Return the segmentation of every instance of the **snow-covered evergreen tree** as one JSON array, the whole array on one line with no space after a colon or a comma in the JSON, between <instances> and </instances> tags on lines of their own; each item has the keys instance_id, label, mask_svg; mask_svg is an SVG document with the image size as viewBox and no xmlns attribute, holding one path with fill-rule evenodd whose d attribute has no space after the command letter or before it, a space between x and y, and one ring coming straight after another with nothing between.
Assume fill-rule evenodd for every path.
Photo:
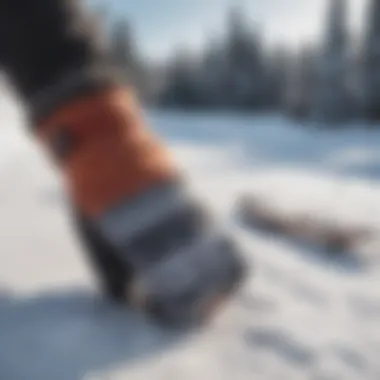
<instances>
[{"instance_id":1,"label":"snow-covered evergreen tree","mask_svg":"<svg viewBox=\"0 0 380 380\"><path fill-rule=\"evenodd\" d=\"M189 107L193 107L202 105L202 100L200 96L198 63L196 57L189 51L185 49L178 49L175 53L167 68L166 83L162 95L161 104L171 106L184 108Z\"/></svg>"},{"instance_id":2,"label":"snow-covered evergreen tree","mask_svg":"<svg viewBox=\"0 0 380 380\"><path fill-rule=\"evenodd\" d=\"M252 30L244 18L242 8L233 7L229 14L226 35L225 39L212 38L206 46L202 56L198 61L194 55L178 51L168 67L168 74L165 89L163 93L164 103L174 104L178 106L225 107L255 109L266 107L273 103L273 86L263 56L260 38Z\"/></svg>"},{"instance_id":3,"label":"snow-covered evergreen tree","mask_svg":"<svg viewBox=\"0 0 380 380\"><path fill-rule=\"evenodd\" d=\"M270 56L268 64L270 73L269 77L270 93L269 102L272 107L282 110L286 109L287 95L289 88L289 73L291 65L291 58L289 53L289 49L285 46L277 46Z\"/></svg>"},{"instance_id":4,"label":"snow-covered evergreen tree","mask_svg":"<svg viewBox=\"0 0 380 380\"><path fill-rule=\"evenodd\" d=\"M368 12L367 23L367 31L364 49L364 93L365 113L370 120L376 121L380 121L380 2L377 0L371 0Z\"/></svg>"},{"instance_id":5,"label":"snow-covered evergreen tree","mask_svg":"<svg viewBox=\"0 0 380 380\"><path fill-rule=\"evenodd\" d=\"M346 23L347 4L346 0L331 0L331 5L329 11L326 35L321 54L320 61L318 67L318 85L316 91L314 104L312 112L312 116L319 120L330 122L342 122L350 116L350 98L348 88L348 80L347 76L348 62L348 33Z\"/></svg>"},{"instance_id":6,"label":"snow-covered evergreen tree","mask_svg":"<svg viewBox=\"0 0 380 380\"><path fill-rule=\"evenodd\" d=\"M114 61L121 68L128 71L134 69L136 65L137 61L136 53L135 48L133 41L132 31L130 26L128 22L124 19L116 22L111 33L112 48Z\"/></svg>"},{"instance_id":7,"label":"snow-covered evergreen tree","mask_svg":"<svg viewBox=\"0 0 380 380\"><path fill-rule=\"evenodd\" d=\"M150 85L149 81L150 77L144 63L140 57L139 52L135 43L133 29L127 20L121 19L114 23L111 32L111 51L114 64L118 67L124 79L135 88L141 98L145 98L145 96L150 90Z\"/></svg>"},{"instance_id":8,"label":"snow-covered evergreen tree","mask_svg":"<svg viewBox=\"0 0 380 380\"><path fill-rule=\"evenodd\" d=\"M202 99L202 103L206 106L219 107L226 105L225 86L226 66L226 53L223 45L218 39L212 38L206 46L202 59L199 76L200 86L200 95Z\"/></svg>"},{"instance_id":9,"label":"snow-covered evergreen tree","mask_svg":"<svg viewBox=\"0 0 380 380\"><path fill-rule=\"evenodd\" d=\"M254 109L266 105L268 101L268 84L263 59L261 43L259 36L253 33L248 26L243 14L242 8L234 7L231 11L229 17L229 25L226 44L227 55L226 60L226 94L228 97L228 102L233 106L245 107Z\"/></svg>"},{"instance_id":10,"label":"snow-covered evergreen tree","mask_svg":"<svg viewBox=\"0 0 380 380\"><path fill-rule=\"evenodd\" d=\"M317 81L317 63L316 54L314 46L308 45L304 45L293 57L288 80L286 96L286 108L292 117L302 118L309 117L312 109Z\"/></svg>"}]
</instances>

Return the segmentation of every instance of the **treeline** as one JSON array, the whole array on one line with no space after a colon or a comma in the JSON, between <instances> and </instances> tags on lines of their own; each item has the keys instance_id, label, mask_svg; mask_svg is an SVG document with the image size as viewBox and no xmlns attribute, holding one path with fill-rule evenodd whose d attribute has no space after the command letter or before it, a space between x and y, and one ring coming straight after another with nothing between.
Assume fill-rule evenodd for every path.
<instances>
[{"instance_id":1,"label":"treeline","mask_svg":"<svg viewBox=\"0 0 380 380\"><path fill-rule=\"evenodd\" d=\"M351 36L347 24L348 6L346 0L331 0L325 20L320 20L325 24L323 41L302 47L294 52L285 45L270 49L264 45L262 35L244 18L244 9L232 8L228 15L224 37L210 40L201 53L196 54L184 48L175 52L170 60L160 67L150 65L142 60L134 43L133 33L127 21L123 19L112 25L111 31L112 53L115 61L124 71L127 78L133 78L133 83L139 90L142 98L161 107L190 108L226 108L256 111L269 110L277 110L298 118L310 118L327 122L342 122L355 118L364 118L375 121L380 120L380 2L376 0L369 0L369 8L366 13L364 37L358 44L356 36Z\"/></svg>"}]
</instances>

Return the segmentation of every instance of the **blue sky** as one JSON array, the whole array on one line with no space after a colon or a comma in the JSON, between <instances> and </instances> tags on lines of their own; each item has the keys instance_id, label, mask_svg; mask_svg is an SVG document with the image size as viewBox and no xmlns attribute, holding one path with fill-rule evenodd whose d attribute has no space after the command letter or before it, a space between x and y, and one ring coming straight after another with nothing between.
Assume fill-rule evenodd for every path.
<instances>
[{"instance_id":1,"label":"blue sky","mask_svg":"<svg viewBox=\"0 0 380 380\"><path fill-rule=\"evenodd\" d=\"M166 58L175 47L186 44L189 48L200 49L207 37L222 32L225 21L226 12L235 2L239 2L245 9L248 20L259 29L270 45L282 41L294 46L306 41L317 41L320 35L323 19L329 0L87 0L94 5L100 5L110 17L114 18L127 16L133 24L139 48L145 56L155 59ZM349 21L351 29L356 32L360 29L367 0L346 0L349 4Z\"/></svg>"}]
</instances>

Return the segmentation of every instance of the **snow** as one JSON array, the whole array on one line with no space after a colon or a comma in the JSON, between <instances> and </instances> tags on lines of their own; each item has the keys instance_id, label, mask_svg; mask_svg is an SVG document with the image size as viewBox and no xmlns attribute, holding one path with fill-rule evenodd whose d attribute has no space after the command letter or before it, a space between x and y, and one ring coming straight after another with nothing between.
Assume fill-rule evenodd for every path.
<instances>
[{"instance_id":1,"label":"snow","mask_svg":"<svg viewBox=\"0 0 380 380\"><path fill-rule=\"evenodd\" d=\"M319 131L310 126L297 125L277 115L197 114L167 113L152 111L147 116L155 131L167 141L189 178L192 186L236 233L245 249L252 274L234 302L207 330L191 334L163 331L134 313L108 305L96 297L90 272L86 265L71 226L65 200L60 191L59 181L41 151L16 128L3 131L0 140L1 152L8 150L6 157L1 155L0 226L0 378L6 380L44 380L193 379L217 380L230 379L296 380L301 379L321 380L380 379L380 329L379 267L373 256L370 267L347 266L316 259L308 248L280 238L246 230L235 220L231 212L238 196L249 191L289 213L308 211L350 224L380 227L380 164L377 151L380 141L380 131L366 129L364 125L351 126L348 130ZM1 113L2 125L19 123L17 112Z\"/></svg>"}]
</instances>

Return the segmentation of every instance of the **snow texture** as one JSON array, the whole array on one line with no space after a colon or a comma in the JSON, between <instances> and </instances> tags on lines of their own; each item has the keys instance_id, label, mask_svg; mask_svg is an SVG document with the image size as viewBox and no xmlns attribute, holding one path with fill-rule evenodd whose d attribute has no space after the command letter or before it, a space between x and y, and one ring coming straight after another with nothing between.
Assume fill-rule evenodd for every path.
<instances>
[{"instance_id":1,"label":"snow texture","mask_svg":"<svg viewBox=\"0 0 380 380\"><path fill-rule=\"evenodd\" d=\"M80 252L80 247L71 228L67 203L60 189L60 183L41 151L16 128L10 129L16 122L17 112L1 112L2 125L8 125L1 133L0 246L0 380L117 380L121 379L192 380L254 379L271 380L348 380L353 379L376 380L380 379L380 308L379 265L363 267L319 259L307 248L257 232L247 231L234 220L232 210L238 194L250 191L264 195L269 201L290 212L306 209L351 223L379 224L380 198L380 157L378 151L380 133L358 125L344 131L321 132L306 126L294 125L278 116L246 116L227 114L164 114L157 111L149 114L149 119L158 133L168 141L196 190L208 201L224 223L234 229L246 251L252 274L239 295L208 329L194 332L164 331L135 313L111 306L97 296L90 272Z\"/></svg>"}]
</instances>

